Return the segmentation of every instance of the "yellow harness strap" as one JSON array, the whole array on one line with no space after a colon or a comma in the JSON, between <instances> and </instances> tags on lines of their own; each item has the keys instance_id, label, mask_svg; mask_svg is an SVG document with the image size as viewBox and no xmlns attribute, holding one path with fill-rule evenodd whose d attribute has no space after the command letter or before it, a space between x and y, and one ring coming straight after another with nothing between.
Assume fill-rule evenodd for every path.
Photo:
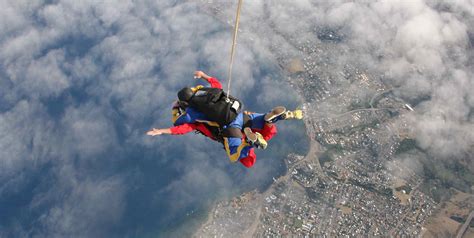
<instances>
[{"instance_id":1,"label":"yellow harness strap","mask_svg":"<svg viewBox=\"0 0 474 238\"><path fill-rule=\"evenodd\" d=\"M172 111L172 122L175 123L178 118L182 115L179 109L177 108L173 108Z\"/></svg>"},{"instance_id":2,"label":"yellow harness strap","mask_svg":"<svg viewBox=\"0 0 474 238\"><path fill-rule=\"evenodd\" d=\"M191 89L193 92L194 93L200 89L205 87L202 85L197 85L196 87L192 87Z\"/></svg>"}]
</instances>

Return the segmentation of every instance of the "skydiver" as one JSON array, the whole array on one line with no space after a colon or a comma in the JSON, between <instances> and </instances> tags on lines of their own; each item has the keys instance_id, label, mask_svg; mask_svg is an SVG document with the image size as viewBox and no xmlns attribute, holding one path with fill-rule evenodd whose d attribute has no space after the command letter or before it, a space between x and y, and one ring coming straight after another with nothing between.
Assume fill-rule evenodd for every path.
<instances>
[{"instance_id":1,"label":"skydiver","mask_svg":"<svg viewBox=\"0 0 474 238\"><path fill-rule=\"evenodd\" d=\"M262 148L266 147L266 143L261 134L252 132L251 130L243 130L244 118L244 114L240 113L241 104L239 100L223 92L222 86L217 79L209 76L200 70L194 73L195 78L202 78L211 83L211 88L206 88L201 85L192 88L186 87L178 92L178 104L181 110L185 110L185 113L181 113L174 123L175 126L187 123L201 122L211 126L217 127L221 129L220 133L223 140L224 147L231 161L234 162L242 158L249 151L250 145L254 145L258 148ZM246 134L244 138L242 131ZM248 140L241 140L245 138Z\"/></svg>"},{"instance_id":2,"label":"skydiver","mask_svg":"<svg viewBox=\"0 0 474 238\"><path fill-rule=\"evenodd\" d=\"M233 162L240 161L245 167L249 168L253 166L256 160L256 155L254 151L254 147L264 149L267 147L267 142L277 134L277 128L275 124L273 124L280 120L297 119L302 119L302 110L288 111L283 107L276 107L270 112L264 114L244 111L245 122L244 136L241 138L228 138L227 147L225 142L226 138L223 138L222 135L216 134L216 128L202 122L186 123L166 129L158 129L154 128L146 133L151 136L166 134L177 135L185 134L195 130L208 137L223 144L226 151L231 161ZM253 141L247 138L254 135L258 136L253 138Z\"/></svg>"},{"instance_id":3,"label":"skydiver","mask_svg":"<svg viewBox=\"0 0 474 238\"><path fill-rule=\"evenodd\" d=\"M255 162L256 156L253 150L254 146L258 148L266 148L267 144L267 140L271 139L276 133L276 127L272 124L278 120L287 119L302 119L302 110L288 111L283 107L277 107L269 113L265 114L251 113L239 113L229 125L225 125L227 132L231 130L231 133L222 133L220 126L206 118L206 115L186 105L186 98L189 99L190 95L184 95L178 93L178 96L181 100L172 107L174 127L165 129L158 129L154 128L146 133L152 136L164 134L184 134L195 130L214 140L222 142L226 150L227 154L232 162L240 161L245 167L251 167ZM194 72L195 78L203 78L210 83L213 88L222 89L222 86L217 79L209 76L201 71ZM194 88L189 88L188 93L193 93L204 87L199 85ZM242 129L245 125L249 128ZM240 131L244 131L245 137Z\"/></svg>"}]
</instances>

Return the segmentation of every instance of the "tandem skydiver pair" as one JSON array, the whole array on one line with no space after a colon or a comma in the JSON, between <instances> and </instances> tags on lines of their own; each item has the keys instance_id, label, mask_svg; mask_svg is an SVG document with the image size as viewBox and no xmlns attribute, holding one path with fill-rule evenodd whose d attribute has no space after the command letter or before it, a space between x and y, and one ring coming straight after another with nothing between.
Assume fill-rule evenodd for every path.
<instances>
[{"instance_id":1,"label":"tandem skydiver pair","mask_svg":"<svg viewBox=\"0 0 474 238\"><path fill-rule=\"evenodd\" d=\"M241 111L242 107L242 103L239 99L226 94L222 89L221 83L215 78L208 75L201 71L196 71L193 76L199 79L201 78L207 81L211 87L205 87L201 85L184 88L178 92L178 100L174 102L172 109L172 120L175 126L164 129L158 129L154 128L146 133L148 135L153 136L165 134L179 135L188 133L192 131L196 131L216 141L222 143L231 162L241 162L245 167L249 168L253 166L256 161L256 155L253 148L265 149L268 144L267 142L277 133L276 122L281 120L296 119L303 119L303 114L301 110L289 111L283 106L277 106L267 113L258 113L246 111Z\"/></svg>"}]
</instances>

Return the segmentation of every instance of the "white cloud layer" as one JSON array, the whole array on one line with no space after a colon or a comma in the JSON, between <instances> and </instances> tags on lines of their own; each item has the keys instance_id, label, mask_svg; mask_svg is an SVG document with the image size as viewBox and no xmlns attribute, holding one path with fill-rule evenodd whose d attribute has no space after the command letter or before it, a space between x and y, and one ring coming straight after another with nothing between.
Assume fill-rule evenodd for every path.
<instances>
[{"instance_id":1,"label":"white cloud layer","mask_svg":"<svg viewBox=\"0 0 474 238\"><path fill-rule=\"evenodd\" d=\"M416 105L415 113L411 118L416 130L416 138L422 148L429 150L434 158L449 159L453 157L472 157L474 150L473 119L474 66L473 48L474 36L474 1L430 1L416 0L414 1L365 1L361 2L341 1L288 1L269 3L265 6L270 9L245 9L249 11L255 10L252 16L264 16L266 11L276 30L284 33L297 35L300 41L315 42L314 30L328 27L344 34L344 39L339 43L340 47L347 47L351 53L347 55L341 55L339 60L333 63L343 65L347 62L355 62L375 73L385 75L384 82L393 88L396 94ZM254 18L242 24L258 24Z\"/></svg>"},{"instance_id":2,"label":"white cloud layer","mask_svg":"<svg viewBox=\"0 0 474 238\"><path fill-rule=\"evenodd\" d=\"M191 77L194 70L200 69L225 80L231 39L229 26L200 11L201 3L173 1L14 1L0 0L0 170L0 204L7 204L22 197L29 198L12 209L0 206L0 211L11 212L11 218L0 221L0 236L51 237L77 236L94 237L132 235L141 232L149 233L155 222L133 223L136 196L145 205L155 204L143 210L160 217L159 209L182 212L183 208L207 199L208 193L231 194L234 188L251 188L271 179L279 163L258 163L253 170L248 171L236 165L231 170L219 146L199 136L146 138L143 133L151 126L164 127L170 124L169 107L178 89L195 83ZM289 47L281 51L295 52L291 46L280 44L283 35L291 35L302 40L316 38L314 29L328 26L346 33L341 45L351 50L351 55L342 55L338 65L348 60L358 61L368 69L386 74L386 83L396 88L396 93L408 100L428 99L416 105L413 121L419 145L441 159L472 156L474 141L473 115L474 101L473 68L474 3L470 1L397 1L361 2L300 0L296 1L248 1L244 4L241 27L248 38L240 39L234 67L233 94L251 102L252 109L262 111L278 104L297 104L297 96L286 87L275 71L275 60L267 58L275 47ZM233 18L235 9L231 3L224 12L229 20ZM133 230L116 227L130 223ZM19 216L22 212L31 214L26 218ZM291 126L282 125L282 131Z\"/></svg>"},{"instance_id":3,"label":"white cloud layer","mask_svg":"<svg viewBox=\"0 0 474 238\"><path fill-rule=\"evenodd\" d=\"M180 88L197 83L192 77L193 71L199 69L221 78L224 85L231 42L230 28L200 11L197 3L178 1L75 1L71 0L49 1L0 1L0 174L0 213L9 214L8 219L0 219L0 236L33 237L112 237L152 233L198 204L208 201L210 194L229 195L243 189L252 189L272 179L267 175L277 172L279 163L257 164L254 170L248 171L239 165L230 166L221 147L208 139L197 136L147 138L144 133L151 127L165 127L170 125L170 106ZM253 99L254 110L266 109L290 99L293 105L297 104L295 93L287 93L286 98L260 101L254 94L257 77L264 78L265 90L282 95L287 85L281 83L277 91L269 86L270 74L258 66L263 58L255 46L241 43L238 49L234 68L233 95ZM150 222L137 222L146 219Z\"/></svg>"}]
</instances>

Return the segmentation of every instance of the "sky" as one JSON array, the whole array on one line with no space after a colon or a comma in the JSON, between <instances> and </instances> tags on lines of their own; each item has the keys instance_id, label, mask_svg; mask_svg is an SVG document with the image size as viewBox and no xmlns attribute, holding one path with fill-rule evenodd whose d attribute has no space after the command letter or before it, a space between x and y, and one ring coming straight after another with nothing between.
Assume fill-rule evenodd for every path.
<instances>
[{"instance_id":1,"label":"sky","mask_svg":"<svg viewBox=\"0 0 474 238\"><path fill-rule=\"evenodd\" d=\"M225 84L231 40L231 26L202 12L202 1L75 1L71 0L41 1L0 1L0 165L0 237L120 237L153 236L187 218L186 214L217 199L264 186L280 171L284 154L305 146L304 129L300 123L279 124L279 134L272 143L276 145L272 151L258 151L259 160L252 170L228 162L220 146L199 135L148 137L143 134L152 127L168 127L171 123L170 107L180 87L197 84L192 77L193 70L202 70L220 79ZM394 93L413 104L416 111L410 115L417 141L435 160L462 160L473 169L474 124L473 119L474 2L470 0L432 1L415 0L411 1L268 1L245 1L241 23L243 29L258 29L260 21L271 22L274 28L261 30L268 37L260 40L257 33L247 32L248 39L238 39L231 93L242 99L249 109L264 112L277 105L284 105L290 108L299 106L302 100L286 83L270 51L277 44L278 34L288 34L299 38L315 40L314 29L327 28L344 33L345 37L340 45L351 49L352 54L342 55L336 64L358 60L367 70L384 74L384 83L394 88ZM208 4L227 2L230 9L222 9L231 23L236 10L229 1L204 1Z\"/></svg>"}]
</instances>

